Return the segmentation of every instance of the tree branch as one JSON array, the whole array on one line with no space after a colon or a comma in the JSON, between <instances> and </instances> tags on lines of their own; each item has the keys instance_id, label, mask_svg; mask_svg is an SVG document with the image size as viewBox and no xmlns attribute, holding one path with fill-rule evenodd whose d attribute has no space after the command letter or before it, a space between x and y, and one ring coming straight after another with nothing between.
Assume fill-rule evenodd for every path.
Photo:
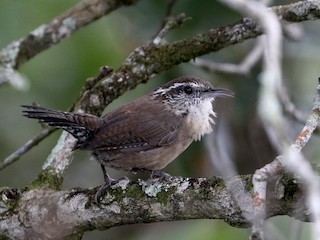
<instances>
[{"instance_id":1,"label":"tree branch","mask_svg":"<svg viewBox=\"0 0 320 240\"><path fill-rule=\"evenodd\" d=\"M221 219L235 227L248 227L252 224L246 220L233 198L222 178L214 177L209 179L201 178L195 179L176 177L167 180L159 179L144 181L131 182L123 180L109 188L103 197L99 206L92 203L97 189L76 189L69 191L55 191L48 189L35 189L17 193L14 189L1 189L0 208L0 237L5 235L10 238L25 239L25 235L30 239L36 239L40 236L44 239L60 239L94 229L106 229L116 226L137 223L144 223L190 219ZM302 221L309 221L309 214L304 203L305 198L304 191L299 182L285 175L276 187L270 190L267 195L268 208L267 217L286 214ZM235 177L228 181L232 182L241 181L248 192L252 195L251 175Z\"/></svg>"},{"instance_id":2,"label":"tree branch","mask_svg":"<svg viewBox=\"0 0 320 240\"><path fill-rule=\"evenodd\" d=\"M31 32L24 38L13 42L5 48L2 49L0 53L0 66L4 68L17 69L28 60L41 52L58 43L62 40L70 36L79 29L108 14L118 8L124 5L131 5L137 2L139 0L82 0L82 1L48 23L40 26Z\"/></svg>"},{"instance_id":3,"label":"tree branch","mask_svg":"<svg viewBox=\"0 0 320 240\"><path fill-rule=\"evenodd\" d=\"M95 86L91 91L84 95L81 104L85 111L93 113L100 113L111 101L127 91L137 86L138 84L146 82L156 74L167 70L174 66L211 52L216 52L231 45L239 43L250 38L254 38L262 34L261 28L255 21L250 18L245 18L235 23L230 25L208 30L208 31L190 38L161 45L156 45L149 43L135 49L128 57L121 67L109 77ZM274 7L270 8L277 14L279 18L291 22L314 20L320 18L320 5L319 1L310 1L306 2L298 2L290 5ZM91 94L96 95L99 100L91 103L89 99Z\"/></svg>"},{"instance_id":4,"label":"tree branch","mask_svg":"<svg viewBox=\"0 0 320 240\"><path fill-rule=\"evenodd\" d=\"M239 227L248 227L250 223L243 216L221 178L199 179L174 178L166 181L162 180L130 182L122 181L111 187L101 201L101 206L92 205L96 189L90 189L67 191L56 191L51 188L60 188L64 173L69 165L72 157L72 151L75 141L71 136L64 133L50 156L44 164L43 169L38 178L31 186L24 190L8 189L1 189L0 208L0 237L37 239L40 235L43 239L53 239L79 235L88 230L109 228L115 226L140 222L152 222L199 218L222 219L232 225ZM129 56L120 68L101 80L85 91L75 107L75 111L83 111L97 114L101 113L105 106L118 96L140 83L147 81L156 74L183 62L187 62L194 58L261 35L262 31L255 21L249 18L245 18L234 24L214 29L187 39L161 45L149 43L137 48ZM271 192L267 194L267 207L266 218L285 214L307 222L310 216L305 205L304 189L299 182L288 177L283 177L280 184L275 185ZM308 1L272 8L281 19L294 22L318 19L320 15L320 1ZM252 176L243 176L239 178L234 178L233 181L243 181L246 190L252 195ZM10 57L3 63L1 55L0 64L8 64L14 67L18 67L29 58L20 61L10 61Z\"/></svg>"},{"instance_id":5,"label":"tree branch","mask_svg":"<svg viewBox=\"0 0 320 240\"><path fill-rule=\"evenodd\" d=\"M240 64L222 63L217 63L212 61L199 58L195 59L195 61L191 63L207 71L216 72L220 72L229 74L248 75L249 75L252 69L261 58L263 52L264 46L264 41L260 38L256 43L254 47L253 48L242 61Z\"/></svg>"},{"instance_id":6,"label":"tree branch","mask_svg":"<svg viewBox=\"0 0 320 240\"><path fill-rule=\"evenodd\" d=\"M18 160L21 156L27 152L35 146L45 138L55 131L55 129L51 128L47 128L45 129L44 129L37 135L33 138L28 141L22 146L13 153L6 157L0 165L0 171L11 164Z\"/></svg>"},{"instance_id":7,"label":"tree branch","mask_svg":"<svg viewBox=\"0 0 320 240\"><path fill-rule=\"evenodd\" d=\"M139 84L147 81L155 75L183 62L187 62L199 56L216 51L234 44L239 43L247 39L259 36L262 32L260 26L253 20L249 18L244 18L238 22L227 26L216 28L190 38L165 44L156 45L151 42L135 49L128 57L121 67L84 92L82 96L75 107L75 111L82 112L88 112L94 114L99 115L110 102L128 90L132 89ZM59 189L63 179L64 173L70 164L73 156L72 151L76 143L75 139L69 135L64 133L43 166L42 171L33 186L38 186L40 185ZM279 18L289 21L297 21L314 20L320 16L320 3L317 1L310 1L306 2L300 2L284 6L270 8L278 14Z\"/></svg>"}]
</instances>

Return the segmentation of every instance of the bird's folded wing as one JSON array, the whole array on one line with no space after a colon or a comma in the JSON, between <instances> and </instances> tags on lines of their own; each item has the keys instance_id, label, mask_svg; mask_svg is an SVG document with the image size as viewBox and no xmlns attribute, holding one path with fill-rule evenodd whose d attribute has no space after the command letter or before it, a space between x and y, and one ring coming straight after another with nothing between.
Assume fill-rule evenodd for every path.
<instances>
[{"instance_id":1,"label":"bird's folded wing","mask_svg":"<svg viewBox=\"0 0 320 240\"><path fill-rule=\"evenodd\" d=\"M86 149L97 150L120 150L123 152L136 152L148 150L171 144L176 139L178 126L176 121L167 121L172 117L170 112L155 112L151 111L143 112L134 112L126 110L127 111L118 111L106 118L102 127L95 133L94 137L86 147Z\"/></svg>"}]
</instances>

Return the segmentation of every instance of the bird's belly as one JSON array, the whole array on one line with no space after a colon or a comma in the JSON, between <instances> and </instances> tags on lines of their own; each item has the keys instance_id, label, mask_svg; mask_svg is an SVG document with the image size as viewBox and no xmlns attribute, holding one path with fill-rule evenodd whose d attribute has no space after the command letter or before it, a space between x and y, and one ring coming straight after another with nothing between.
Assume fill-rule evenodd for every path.
<instances>
[{"instance_id":1,"label":"bird's belly","mask_svg":"<svg viewBox=\"0 0 320 240\"><path fill-rule=\"evenodd\" d=\"M101 152L97 151L93 154L97 157L98 161L108 167L124 170L130 170L134 168L141 168L151 170L160 170L167 166L171 162L176 158L191 144L192 140L186 140L184 141L179 141L179 143L176 143L169 146L164 146L156 148L151 149L146 151L142 151L133 153L119 152L115 154L111 152Z\"/></svg>"}]
</instances>

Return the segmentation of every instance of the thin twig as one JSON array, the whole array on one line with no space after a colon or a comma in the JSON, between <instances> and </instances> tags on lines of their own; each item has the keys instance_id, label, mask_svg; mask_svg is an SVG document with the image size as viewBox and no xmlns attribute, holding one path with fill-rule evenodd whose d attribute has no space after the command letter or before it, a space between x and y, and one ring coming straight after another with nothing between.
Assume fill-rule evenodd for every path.
<instances>
[{"instance_id":1,"label":"thin twig","mask_svg":"<svg viewBox=\"0 0 320 240\"><path fill-rule=\"evenodd\" d=\"M314 103L313 108L307 119L304 127L297 138L296 139L294 144L292 147L296 149L297 151L301 151L301 150L309 140L312 134L317 127L319 123L320 119L320 85L318 85L317 88L316 94L314 98Z\"/></svg>"},{"instance_id":2,"label":"thin twig","mask_svg":"<svg viewBox=\"0 0 320 240\"><path fill-rule=\"evenodd\" d=\"M0 171L10 165L16 161L20 159L20 157L26 153L30 150L40 142L56 130L56 129L51 128L48 128L44 129L37 135L33 138L28 141L22 146L14 152L4 159L0 166Z\"/></svg>"},{"instance_id":3,"label":"thin twig","mask_svg":"<svg viewBox=\"0 0 320 240\"><path fill-rule=\"evenodd\" d=\"M169 17L166 23L163 27L154 38L153 37L152 43L156 45L160 44L169 31L180 26L186 21L190 19L189 17L188 17L183 13L180 14L174 17Z\"/></svg>"},{"instance_id":4,"label":"thin twig","mask_svg":"<svg viewBox=\"0 0 320 240\"><path fill-rule=\"evenodd\" d=\"M240 64L239 64L217 63L203 59L199 58L196 58L195 61L190 62L196 66L200 67L207 71L219 72L231 74L248 75L250 72L252 68L259 60L260 59L263 52L264 46L264 42L259 39L252 50L249 53L243 60Z\"/></svg>"},{"instance_id":5,"label":"thin twig","mask_svg":"<svg viewBox=\"0 0 320 240\"><path fill-rule=\"evenodd\" d=\"M170 16L171 17L173 14L173 9L175 5L178 1L179 0L169 0L169 3L168 3L165 15L160 28L159 31L160 33L161 29L163 29L167 22Z\"/></svg>"},{"instance_id":6,"label":"thin twig","mask_svg":"<svg viewBox=\"0 0 320 240\"><path fill-rule=\"evenodd\" d=\"M278 93L278 97L283 109L284 113L291 118L296 121L302 124L305 124L307 118L307 114L302 113L295 105L291 100L286 87L285 87L284 84L280 85L279 84ZM319 133L320 131L320 126L318 125L314 131L315 132Z\"/></svg>"},{"instance_id":7,"label":"thin twig","mask_svg":"<svg viewBox=\"0 0 320 240\"><path fill-rule=\"evenodd\" d=\"M173 14L173 9L175 5L178 1L179 0L169 0L169 2L167 6L165 15L164 16L161 24L158 31L157 31L151 39L155 39L160 33L163 29L167 23L169 19Z\"/></svg>"}]
</instances>

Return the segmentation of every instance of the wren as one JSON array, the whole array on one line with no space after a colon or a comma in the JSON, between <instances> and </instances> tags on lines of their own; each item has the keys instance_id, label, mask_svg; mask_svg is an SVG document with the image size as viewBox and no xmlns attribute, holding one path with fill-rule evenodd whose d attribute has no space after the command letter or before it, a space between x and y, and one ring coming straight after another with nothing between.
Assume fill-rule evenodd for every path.
<instances>
[{"instance_id":1,"label":"wren","mask_svg":"<svg viewBox=\"0 0 320 240\"><path fill-rule=\"evenodd\" d=\"M77 139L76 149L87 150L91 151L101 165L103 171L105 182L95 195L98 202L102 191L115 181L108 176L105 167L131 171L144 171L157 175L161 174L161 170L181 154L193 141L200 140L203 135L212 132L212 127L216 114L211 106L215 97L233 97L234 93L227 89L214 87L207 81L197 77L189 76L184 76L173 80L161 86L152 92L124 105L119 108L100 117L94 115L53 110L42 107L23 105L25 117L37 119L41 122L56 128L61 128L67 131Z\"/></svg>"}]
</instances>

